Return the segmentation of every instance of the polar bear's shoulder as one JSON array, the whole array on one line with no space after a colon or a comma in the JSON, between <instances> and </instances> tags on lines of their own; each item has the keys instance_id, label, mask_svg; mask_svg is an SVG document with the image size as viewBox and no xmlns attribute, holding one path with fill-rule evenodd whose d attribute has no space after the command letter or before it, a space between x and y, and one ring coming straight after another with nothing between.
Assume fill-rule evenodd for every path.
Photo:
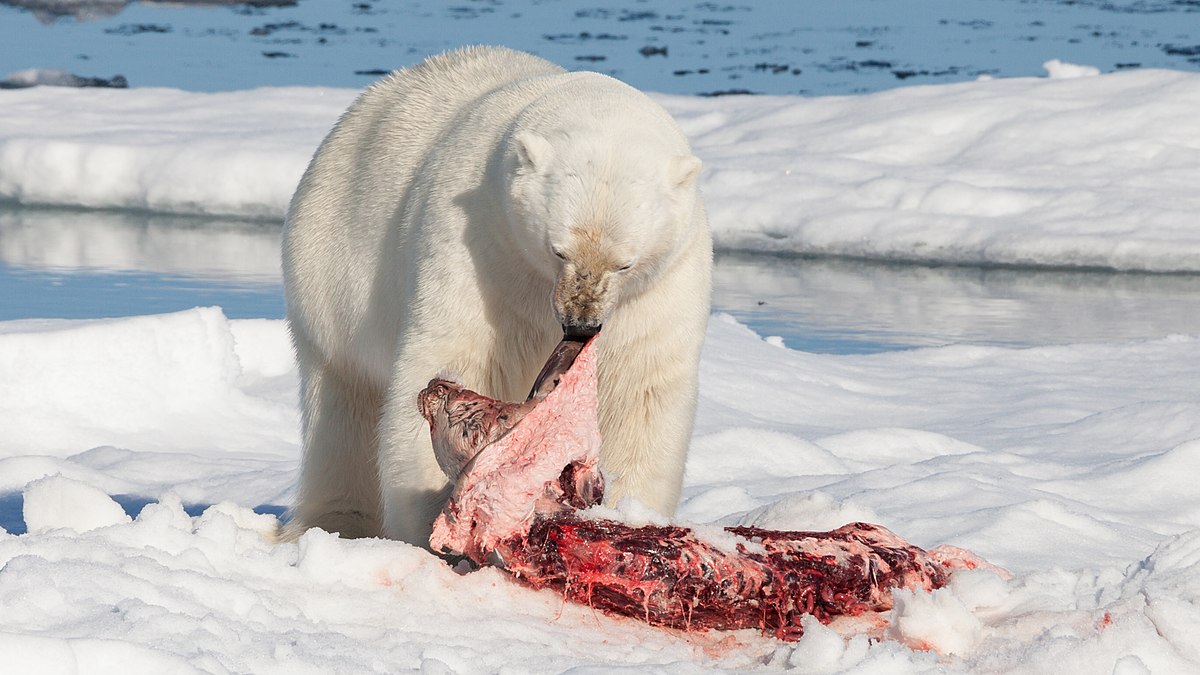
<instances>
[{"instance_id":1,"label":"polar bear's shoulder","mask_svg":"<svg viewBox=\"0 0 1200 675\"><path fill-rule=\"evenodd\" d=\"M454 99L457 93L465 97L479 94L519 80L557 75L566 72L562 67L536 56L502 47L488 46L471 46L436 55L415 66L397 70L370 86L363 96L391 99L403 92L409 96L427 94Z\"/></svg>"}]
</instances>

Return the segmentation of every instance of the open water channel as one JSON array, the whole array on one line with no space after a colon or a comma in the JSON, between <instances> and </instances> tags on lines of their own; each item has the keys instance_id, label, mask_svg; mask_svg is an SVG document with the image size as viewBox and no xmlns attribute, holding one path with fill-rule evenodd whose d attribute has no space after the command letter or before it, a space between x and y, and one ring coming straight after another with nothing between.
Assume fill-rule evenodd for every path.
<instances>
[{"instance_id":1,"label":"open water channel","mask_svg":"<svg viewBox=\"0 0 1200 675\"><path fill-rule=\"evenodd\" d=\"M825 353L858 353L957 343L1017 346L1157 338L1173 334L1200 334L1200 276L916 265L721 253L715 263L714 311L729 313L764 336L780 336L788 347ZM281 224L268 221L241 221L122 212L0 207L0 320L27 318L94 318L170 312L203 305L219 305L230 318L284 317L279 258Z\"/></svg>"}]
</instances>

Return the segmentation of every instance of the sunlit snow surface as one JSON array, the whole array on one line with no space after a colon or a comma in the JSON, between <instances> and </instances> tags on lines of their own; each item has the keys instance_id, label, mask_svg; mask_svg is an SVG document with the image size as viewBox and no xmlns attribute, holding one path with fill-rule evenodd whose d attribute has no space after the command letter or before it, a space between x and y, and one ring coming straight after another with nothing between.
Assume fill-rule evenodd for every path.
<instances>
[{"instance_id":1,"label":"sunlit snow surface","mask_svg":"<svg viewBox=\"0 0 1200 675\"><path fill-rule=\"evenodd\" d=\"M419 668L430 672L554 672L585 665L655 667L664 672L795 667L803 672L834 672L867 665L904 673L933 669L1083 673L1109 672L1116 662L1180 673L1200 666L1194 635L1200 624L1200 421L1200 339L1183 336L1151 341L1017 349L952 346L864 356L813 355L761 338L722 314L713 317L701 367L701 401L680 520L696 523L746 523L778 529L825 528L860 519L881 523L923 546L949 543L968 547L1017 574L1007 583L986 572L959 573L949 589L905 599L888 641L844 640L815 624L801 642L789 646L748 632L687 636L609 617L515 585L491 569L462 577L418 548L387 541L342 541L315 530L296 544L274 546L265 539L290 494L297 457L296 379L282 321L229 320L214 308L109 321L25 321L0 323L0 410L0 522L13 533L0 535L0 640L12 672L388 672ZM909 650L905 642L929 644L953 655ZM109 494L137 517L130 523Z\"/></svg>"},{"instance_id":2,"label":"sunlit snow surface","mask_svg":"<svg viewBox=\"0 0 1200 675\"><path fill-rule=\"evenodd\" d=\"M31 320L0 322L0 670L16 672L538 672L614 667L677 672L795 668L798 672L1193 672L1200 668L1200 396L1200 336L1015 348L957 345L849 356L805 353L717 314L711 322L702 362L699 412L679 520L811 530L870 519L921 545L966 546L1016 574L1007 582L987 572L959 573L947 590L901 598L886 641L872 643L812 624L803 640L789 646L748 632L687 636L613 618L516 586L493 569L462 576L416 547L385 541L343 541L314 530L295 544L274 546L265 539L291 497L298 457L297 377L284 324L276 320L229 320L219 308L91 321ZM679 118L706 166L703 182L720 248L954 263L1200 272L1200 75L1160 70L1090 76L1088 70L1050 63L1050 79L1010 79L903 89L857 97L717 99L658 97ZM0 92L0 197L18 202L279 218L313 148L356 92L343 89L270 89L204 95L171 90L85 91L44 88ZM234 255L263 256L262 275L277 274L273 248L250 236ZM82 243L52 254L105 256ZM196 250L195 258L230 256L230 251ZM152 227L138 246L155 247Z\"/></svg>"},{"instance_id":3,"label":"sunlit snow surface","mask_svg":"<svg viewBox=\"0 0 1200 675\"><path fill-rule=\"evenodd\" d=\"M1081 77L1019 78L908 88L855 97L657 97L680 122L705 166L702 180L718 248L927 262L1097 268L1152 271L1200 271L1200 189L1200 74L1149 70L1090 76L1088 70L1048 62L1049 73ZM84 90L47 87L3 92L4 114L0 116L0 199L29 203L279 218L317 143L358 92L344 89L278 88L205 94L164 89Z\"/></svg>"}]
</instances>

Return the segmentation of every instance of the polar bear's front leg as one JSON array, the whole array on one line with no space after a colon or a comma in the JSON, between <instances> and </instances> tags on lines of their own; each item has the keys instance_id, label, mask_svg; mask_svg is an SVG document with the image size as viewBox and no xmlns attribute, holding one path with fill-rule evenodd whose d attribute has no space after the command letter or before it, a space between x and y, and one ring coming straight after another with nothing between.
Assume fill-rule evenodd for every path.
<instances>
[{"instance_id":1,"label":"polar bear's front leg","mask_svg":"<svg viewBox=\"0 0 1200 675\"><path fill-rule=\"evenodd\" d=\"M673 354L647 345L647 349L628 348L609 351L610 358L601 361L600 394L601 465L607 473L606 503L614 505L626 496L633 497L664 515L673 515L678 505L697 401L698 377L689 346Z\"/></svg>"},{"instance_id":2,"label":"polar bear's front leg","mask_svg":"<svg viewBox=\"0 0 1200 675\"><path fill-rule=\"evenodd\" d=\"M297 497L288 521L279 532L280 541L293 541L314 526L350 538L381 536L381 526L376 438L382 403L382 388L366 377L347 368L339 368L319 354L301 330L293 328L301 372L304 449Z\"/></svg>"},{"instance_id":3,"label":"polar bear's front leg","mask_svg":"<svg viewBox=\"0 0 1200 675\"><path fill-rule=\"evenodd\" d=\"M427 548L434 521L449 497L452 486L436 461L427 423L421 415L417 402L417 393L428 381L427 377L417 383L400 376L393 384L387 397L380 432L379 472L382 486L383 530L386 537Z\"/></svg>"}]
</instances>

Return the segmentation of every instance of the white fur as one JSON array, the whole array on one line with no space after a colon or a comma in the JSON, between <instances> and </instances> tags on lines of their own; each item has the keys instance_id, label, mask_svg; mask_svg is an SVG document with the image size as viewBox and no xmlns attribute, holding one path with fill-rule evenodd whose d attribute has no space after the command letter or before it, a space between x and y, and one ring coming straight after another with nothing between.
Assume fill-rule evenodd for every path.
<instances>
[{"instance_id":1,"label":"white fur","mask_svg":"<svg viewBox=\"0 0 1200 675\"><path fill-rule=\"evenodd\" d=\"M432 522L446 497L446 480L434 459L427 427L416 408L416 393L438 372L452 370L471 389L505 400L521 400L562 332L561 322L604 323L598 341L603 466L610 475L609 502L631 495L669 515L676 507L695 408L699 354L709 307L711 246L706 216L696 185L699 163L669 115L637 90L597 73L569 73L539 58L505 49L476 47L443 54L379 80L359 97L320 146L292 201L285 230L284 275L288 314L301 371L304 454L297 502L283 538L293 538L314 525L349 536L387 536L426 546Z\"/></svg>"}]
</instances>

